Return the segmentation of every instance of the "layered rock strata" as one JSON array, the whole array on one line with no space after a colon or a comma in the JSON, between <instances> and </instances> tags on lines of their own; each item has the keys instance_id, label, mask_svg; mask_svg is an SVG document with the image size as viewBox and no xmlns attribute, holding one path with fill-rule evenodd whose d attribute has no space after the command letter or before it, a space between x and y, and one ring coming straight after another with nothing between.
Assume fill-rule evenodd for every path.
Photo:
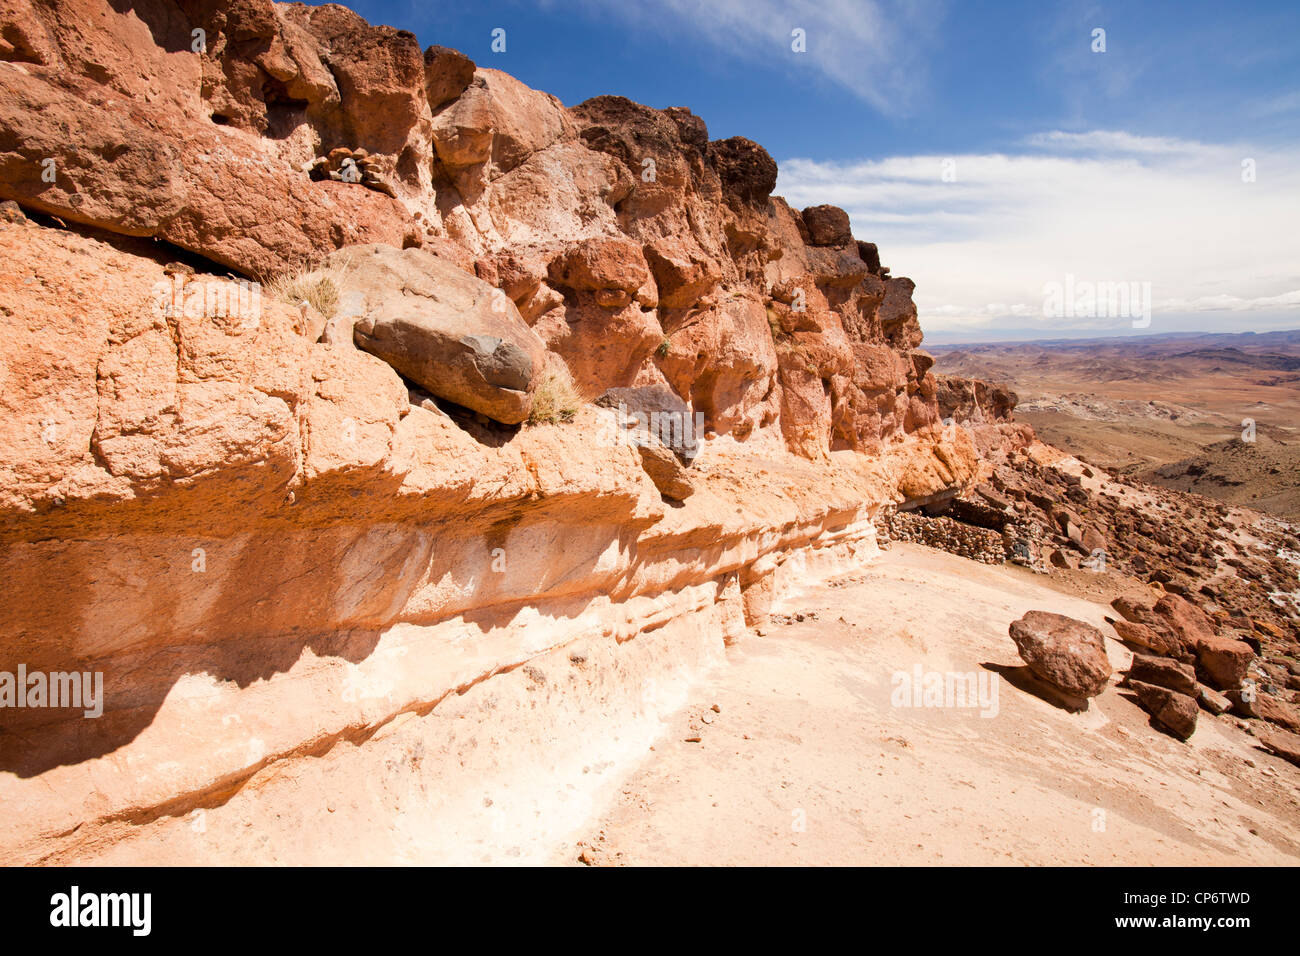
<instances>
[{"instance_id":1,"label":"layered rock strata","mask_svg":"<svg viewBox=\"0 0 1300 956\"><path fill-rule=\"evenodd\" d=\"M881 506L952 494L977 478L971 432L942 422L908 279L891 277L833 206L797 211L772 194L776 163L749 139L712 141L695 115L604 96L570 108L506 75L336 7L249 2L9 3L0 6L0 194L24 209L0 222L0 574L0 672L100 675L102 714L39 706L0 711L0 858L7 862L147 859L142 840L174 862L459 860L465 834L433 833L431 819L480 819L484 787L517 789L513 820L549 813L559 827L577 811L555 804L591 759L632 760L685 684L799 580L875 553L873 518ZM615 389L666 389L704 426L695 455L628 441L612 411L583 403ZM526 424L556 375L572 382L577 400L560 424ZM341 296L277 296L259 281L306 268ZM322 836L308 847L275 839L268 822L289 807ZM339 809L316 769L329 765L338 779L373 779L375 790ZM221 808L266 794L255 842ZM471 714L488 741L449 725Z\"/></svg>"}]
</instances>

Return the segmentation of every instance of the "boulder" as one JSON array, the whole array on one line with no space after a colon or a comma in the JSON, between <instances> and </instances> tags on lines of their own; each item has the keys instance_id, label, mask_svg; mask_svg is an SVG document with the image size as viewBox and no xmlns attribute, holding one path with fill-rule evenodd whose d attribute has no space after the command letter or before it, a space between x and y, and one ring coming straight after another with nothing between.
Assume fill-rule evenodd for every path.
<instances>
[{"instance_id":1,"label":"boulder","mask_svg":"<svg viewBox=\"0 0 1300 956\"><path fill-rule=\"evenodd\" d=\"M1060 549L1052 549L1049 555L1049 563L1055 568L1077 570L1079 565L1078 558Z\"/></svg>"},{"instance_id":2,"label":"boulder","mask_svg":"<svg viewBox=\"0 0 1300 956\"><path fill-rule=\"evenodd\" d=\"M1127 622L1147 624L1153 613L1151 605L1143 604L1129 597L1120 597L1112 600L1111 605Z\"/></svg>"},{"instance_id":3,"label":"boulder","mask_svg":"<svg viewBox=\"0 0 1300 956\"><path fill-rule=\"evenodd\" d=\"M636 446L643 469L663 496L680 502L695 492L689 467L699 450L689 409L675 394L660 385L633 388L614 388L601 395L593 404L609 413L615 442Z\"/></svg>"},{"instance_id":4,"label":"boulder","mask_svg":"<svg viewBox=\"0 0 1300 956\"><path fill-rule=\"evenodd\" d=\"M680 502L694 493L694 489L690 475L687 469L671 451L656 439L651 439L638 445L642 467L663 496Z\"/></svg>"},{"instance_id":5,"label":"boulder","mask_svg":"<svg viewBox=\"0 0 1300 956\"><path fill-rule=\"evenodd\" d=\"M816 246L839 246L853 243L849 215L842 209L832 205L821 205L803 209L802 218L808 231L810 244Z\"/></svg>"},{"instance_id":6,"label":"boulder","mask_svg":"<svg viewBox=\"0 0 1300 956\"><path fill-rule=\"evenodd\" d=\"M1095 555L1099 552L1105 552L1107 548L1107 543L1105 538L1095 526L1089 525L1084 528L1081 539L1081 546L1088 555Z\"/></svg>"},{"instance_id":7,"label":"boulder","mask_svg":"<svg viewBox=\"0 0 1300 956\"><path fill-rule=\"evenodd\" d=\"M399 249L378 245L344 248L329 263L340 272L342 310L355 315L354 336L355 345L385 361L399 373L432 394L478 412L504 424L516 424L528 418L536 379L544 367L545 349L505 294L422 249Z\"/></svg>"},{"instance_id":8,"label":"boulder","mask_svg":"<svg viewBox=\"0 0 1300 956\"><path fill-rule=\"evenodd\" d=\"M1157 626L1122 620L1108 620L1122 641L1150 650L1155 654L1185 661L1195 660L1194 655L1188 652L1168 628L1162 624Z\"/></svg>"},{"instance_id":9,"label":"boulder","mask_svg":"<svg viewBox=\"0 0 1300 956\"><path fill-rule=\"evenodd\" d=\"M1198 715L1198 706L1195 698L1168 688L1138 681L1130 681L1129 687L1136 693L1140 704L1158 724L1180 740L1186 741L1194 732Z\"/></svg>"},{"instance_id":10,"label":"boulder","mask_svg":"<svg viewBox=\"0 0 1300 956\"><path fill-rule=\"evenodd\" d=\"M1165 687L1180 693L1196 696L1198 686L1194 670L1190 665L1150 655L1135 654L1126 678L1129 683L1140 682Z\"/></svg>"},{"instance_id":11,"label":"boulder","mask_svg":"<svg viewBox=\"0 0 1300 956\"><path fill-rule=\"evenodd\" d=\"M1300 732L1300 714L1295 707L1279 696L1271 693L1257 692L1253 706L1254 716L1287 729L1293 732Z\"/></svg>"},{"instance_id":12,"label":"boulder","mask_svg":"<svg viewBox=\"0 0 1300 956\"><path fill-rule=\"evenodd\" d=\"M1254 653L1250 646L1241 641L1210 635L1195 645L1196 660L1215 686L1221 689L1230 690L1238 688L1247 675L1250 663L1254 658Z\"/></svg>"},{"instance_id":13,"label":"boulder","mask_svg":"<svg viewBox=\"0 0 1300 956\"><path fill-rule=\"evenodd\" d=\"M1094 697L1103 691L1112 672L1102 633L1090 624L1062 615L1041 611L1031 611L1010 625L1009 632L1021 656L1035 675L1070 695L1079 698Z\"/></svg>"},{"instance_id":14,"label":"boulder","mask_svg":"<svg viewBox=\"0 0 1300 956\"><path fill-rule=\"evenodd\" d=\"M1178 637L1185 647L1196 648L1203 641L1215 637L1214 625L1205 613L1182 597L1172 594L1167 594L1157 602L1152 610L1155 617L1165 622Z\"/></svg>"}]
</instances>

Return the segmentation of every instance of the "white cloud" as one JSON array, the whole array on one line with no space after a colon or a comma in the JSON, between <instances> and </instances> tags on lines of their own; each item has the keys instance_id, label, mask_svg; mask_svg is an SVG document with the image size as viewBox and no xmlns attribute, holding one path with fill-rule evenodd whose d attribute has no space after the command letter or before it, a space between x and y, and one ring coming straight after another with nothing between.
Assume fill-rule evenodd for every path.
<instances>
[{"instance_id":1,"label":"white cloud","mask_svg":"<svg viewBox=\"0 0 1300 956\"><path fill-rule=\"evenodd\" d=\"M828 202L849 211L857 237L878 243L884 263L915 280L923 327L928 331L1011 326L1049 332L1073 328L1117 328L1130 324L1124 319L1045 319L1042 310L1045 285L1071 276L1092 282L1151 282L1153 304L1151 332L1189 327L1186 317L1196 315L1232 330L1300 325L1300 172L1292 151L1280 152L1096 130L1084 133L1046 132L1030 138L1023 152L1011 154L933 155L898 157L855 163L824 163L800 158L782 162L777 191L797 207ZM1256 182L1242 182L1242 160L1255 160ZM943 182L944 161L950 161L957 181Z\"/></svg>"},{"instance_id":2,"label":"white cloud","mask_svg":"<svg viewBox=\"0 0 1300 956\"><path fill-rule=\"evenodd\" d=\"M639 29L653 29L712 46L720 54L768 66L783 62L793 69L808 68L886 114L906 113L925 87L930 46L942 19L942 3L937 0L712 0L653 0L639 3L626 0L583 0L584 4L604 16L619 15ZM797 28L806 32L806 53L792 52L792 31Z\"/></svg>"},{"instance_id":3,"label":"white cloud","mask_svg":"<svg viewBox=\"0 0 1300 956\"><path fill-rule=\"evenodd\" d=\"M1026 143L1032 146L1065 151L1084 151L1104 153L1131 153L1142 154L1165 153L1189 153L1206 148L1203 144L1175 138L1140 136L1121 131L1099 130L1077 133L1056 130L1034 134L1026 139Z\"/></svg>"}]
</instances>

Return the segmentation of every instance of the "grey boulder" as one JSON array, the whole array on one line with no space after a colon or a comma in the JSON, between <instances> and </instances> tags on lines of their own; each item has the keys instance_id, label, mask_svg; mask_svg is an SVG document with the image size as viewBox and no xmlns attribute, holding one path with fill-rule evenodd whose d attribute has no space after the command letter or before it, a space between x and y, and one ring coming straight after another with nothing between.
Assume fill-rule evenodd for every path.
<instances>
[{"instance_id":1,"label":"grey boulder","mask_svg":"<svg viewBox=\"0 0 1300 956\"><path fill-rule=\"evenodd\" d=\"M545 346L519 314L513 302L496 288L422 249L371 245L347 247L333 254L329 262L339 273L344 320L353 322L352 335L357 347L385 361L404 377L434 395L480 413L503 424L518 424L529 416L536 381L545 364Z\"/></svg>"}]
</instances>

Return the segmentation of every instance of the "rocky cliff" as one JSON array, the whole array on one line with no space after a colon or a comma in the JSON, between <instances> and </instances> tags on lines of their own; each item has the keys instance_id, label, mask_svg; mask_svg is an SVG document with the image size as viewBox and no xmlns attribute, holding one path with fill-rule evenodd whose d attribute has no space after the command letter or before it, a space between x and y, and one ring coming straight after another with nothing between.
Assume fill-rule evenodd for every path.
<instances>
[{"instance_id":1,"label":"rocky cliff","mask_svg":"<svg viewBox=\"0 0 1300 956\"><path fill-rule=\"evenodd\" d=\"M505 772L547 776L524 802L563 826L555 779L599 751L630 759L685 680L757 621L786 583L873 551L877 509L966 487L978 470L970 429L943 423L908 279L892 277L834 206L795 210L773 195L777 165L759 145L741 138L710 142L704 122L685 108L654 109L613 96L568 107L504 74L332 5L4 0L0 5L0 198L14 201L0 225L0 486L0 671L102 673L103 716L44 706L0 711L0 857L7 862L149 858L132 847L142 831L176 820L168 860L356 860L356 846L415 813L403 847L376 847L365 859L432 858L456 842L416 807L476 820L472 781ZM245 787L325 755L376 786L321 828L319 846L224 844L191 823ZM652 422L671 408L691 441L627 440L639 403ZM476 707L497 749L461 739L450 719Z\"/></svg>"}]
</instances>

